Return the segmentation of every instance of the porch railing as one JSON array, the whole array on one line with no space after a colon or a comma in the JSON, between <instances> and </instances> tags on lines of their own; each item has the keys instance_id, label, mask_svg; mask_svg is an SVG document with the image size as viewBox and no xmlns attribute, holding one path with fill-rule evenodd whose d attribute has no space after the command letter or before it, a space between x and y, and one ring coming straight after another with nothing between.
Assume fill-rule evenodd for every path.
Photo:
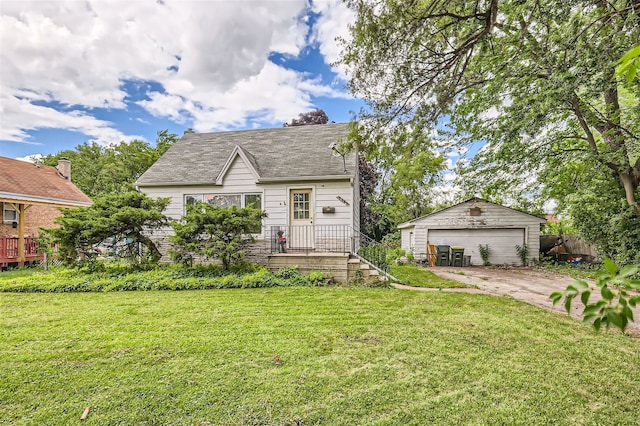
<instances>
[{"instance_id":1,"label":"porch railing","mask_svg":"<svg viewBox=\"0 0 640 426\"><path fill-rule=\"evenodd\" d=\"M8 264L18 262L19 254L18 246L19 242L17 237L0 237L0 265L5 266ZM39 258L38 253L38 245L35 239L30 237L24 238L24 257L25 261L37 260Z\"/></svg>"},{"instance_id":2,"label":"porch railing","mask_svg":"<svg viewBox=\"0 0 640 426\"><path fill-rule=\"evenodd\" d=\"M269 229L267 237L271 242L271 253L333 253L350 254L367 262L385 274L388 274L387 255L390 249L384 245L355 230L349 225L310 225L308 226L273 226Z\"/></svg>"},{"instance_id":3,"label":"porch railing","mask_svg":"<svg viewBox=\"0 0 640 426\"><path fill-rule=\"evenodd\" d=\"M310 225L306 226L272 226L270 230L271 253L308 253L312 252L325 253L334 253L349 254L354 252L356 247L356 240L354 231L352 227L345 225Z\"/></svg>"},{"instance_id":4,"label":"porch railing","mask_svg":"<svg viewBox=\"0 0 640 426\"><path fill-rule=\"evenodd\" d=\"M374 240L363 234L358 232L358 249L356 255L377 268L381 272L388 277L390 277L388 272L387 255L391 249L383 244Z\"/></svg>"}]
</instances>

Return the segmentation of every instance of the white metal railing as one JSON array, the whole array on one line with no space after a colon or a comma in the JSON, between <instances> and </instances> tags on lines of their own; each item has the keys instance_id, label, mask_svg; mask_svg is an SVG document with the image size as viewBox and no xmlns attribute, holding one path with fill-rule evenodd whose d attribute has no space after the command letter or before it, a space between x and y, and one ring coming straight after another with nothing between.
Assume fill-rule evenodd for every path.
<instances>
[{"instance_id":1,"label":"white metal railing","mask_svg":"<svg viewBox=\"0 0 640 426\"><path fill-rule=\"evenodd\" d=\"M386 259L387 253L390 249L381 243L374 240L346 225L308 225L306 226L272 226L267 232L267 237L271 243L271 253L337 253L354 255L368 262L387 275L388 266Z\"/></svg>"}]
</instances>

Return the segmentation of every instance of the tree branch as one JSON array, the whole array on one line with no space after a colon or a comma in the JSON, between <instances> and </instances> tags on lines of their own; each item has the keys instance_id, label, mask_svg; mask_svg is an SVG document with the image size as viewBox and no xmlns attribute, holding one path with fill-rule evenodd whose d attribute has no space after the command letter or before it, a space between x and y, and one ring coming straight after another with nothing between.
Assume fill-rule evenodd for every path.
<instances>
[{"instance_id":1,"label":"tree branch","mask_svg":"<svg viewBox=\"0 0 640 426\"><path fill-rule=\"evenodd\" d=\"M599 153L595 138L584 116L580 105L580 101L577 95L575 95L571 101L571 109L576 116L584 132L585 132L586 138L592 151L597 154Z\"/></svg>"}]
</instances>

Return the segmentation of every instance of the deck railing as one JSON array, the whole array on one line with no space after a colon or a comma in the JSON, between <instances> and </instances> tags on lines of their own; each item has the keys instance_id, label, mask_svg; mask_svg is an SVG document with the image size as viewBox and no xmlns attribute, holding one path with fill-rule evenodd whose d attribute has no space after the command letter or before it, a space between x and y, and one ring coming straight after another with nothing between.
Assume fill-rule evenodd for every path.
<instances>
[{"instance_id":1,"label":"deck railing","mask_svg":"<svg viewBox=\"0 0 640 426\"><path fill-rule=\"evenodd\" d=\"M19 242L17 237L0 237L0 265L5 266L9 264L18 262L19 254L18 246ZM28 237L24 239L25 244L24 247L24 260L26 261L39 260L38 251L38 243L34 238Z\"/></svg>"},{"instance_id":2,"label":"deck railing","mask_svg":"<svg viewBox=\"0 0 640 426\"><path fill-rule=\"evenodd\" d=\"M388 267L386 259L389 248L346 225L311 225L307 226L272 226L268 232L267 238L271 241L271 253L337 253L354 255L369 263L386 274Z\"/></svg>"}]
</instances>

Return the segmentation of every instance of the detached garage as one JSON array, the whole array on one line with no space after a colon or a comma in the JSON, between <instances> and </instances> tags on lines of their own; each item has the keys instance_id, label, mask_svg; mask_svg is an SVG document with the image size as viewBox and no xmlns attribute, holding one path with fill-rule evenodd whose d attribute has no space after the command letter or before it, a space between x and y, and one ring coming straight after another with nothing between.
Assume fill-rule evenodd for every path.
<instances>
[{"instance_id":1,"label":"detached garage","mask_svg":"<svg viewBox=\"0 0 640 426\"><path fill-rule=\"evenodd\" d=\"M478 246L488 244L490 251L489 261L493 264L500 265L504 264L519 265L521 262L515 247L526 243L529 249L529 259L533 260L538 258L540 243L540 228L547 220L478 198L474 198L453 206L399 225L401 232L401 243L404 250L413 252L418 259L427 257L427 244L438 245L461 246L465 248L464 256L471 255L471 265L483 265Z\"/></svg>"}]
</instances>

